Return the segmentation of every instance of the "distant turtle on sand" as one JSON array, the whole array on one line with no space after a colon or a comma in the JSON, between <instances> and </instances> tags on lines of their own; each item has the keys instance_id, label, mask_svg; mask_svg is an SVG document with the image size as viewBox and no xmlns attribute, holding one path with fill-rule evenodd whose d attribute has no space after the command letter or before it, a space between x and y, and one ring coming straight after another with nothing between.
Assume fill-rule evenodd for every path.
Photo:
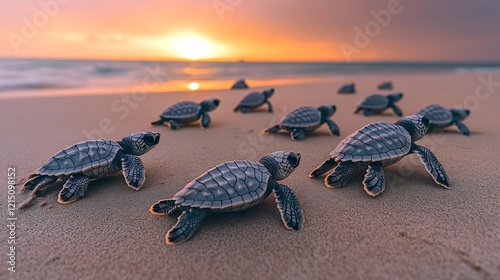
<instances>
[{"instance_id":1,"label":"distant turtle on sand","mask_svg":"<svg viewBox=\"0 0 500 280\"><path fill-rule=\"evenodd\" d=\"M173 130L179 129L181 124L191 123L196 121L202 118L200 124L201 128L207 128L211 125L211 120L208 112L212 111L216 109L220 103L220 99L208 99L203 101L199 104L195 102L190 101L186 101L180 102L166 109L160 116L161 119L157 121L151 123L151 125L162 125L165 123Z\"/></svg>"},{"instance_id":2,"label":"distant turtle on sand","mask_svg":"<svg viewBox=\"0 0 500 280\"><path fill-rule=\"evenodd\" d=\"M245 89L249 88L244 79L239 79L241 80L237 80L232 86L231 89Z\"/></svg>"},{"instance_id":3,"label":"distant turtle on sand","mask_svg":"<svg viewBox=\"0 0 500 280\"><path fill-rule=\"evenodd\" d=\"M338 93L343 94L341 93L346 93L351 94L355 93L355 84L353 83L351 84L347 84L342 86L338 91Z\"/></svg>"},{"instance_id":4,"label":"distant turtle on sand","mask_svg":"<svg viewBox=\"0 0 500 280\"><path fill-rule=\"evenodd\" d=\"M392 82L388 81L386 82L381 83L378 87L379 90L393 90L393 87Z\"/></svg>"},{"instance_id":5,"label":"distant turtle on sand","mask_svg":"<svg viewBox=\"0 0 500 280\"><path fill-rule=\"evenodd\" d=\"M306 106L297 108L297 109L291 112L282 119L279 124L268 129L263 134L278 133L281 129L290 132L292 140L299 141L303 140L306 132L311 132L315 130L325 123L327 124L331 134L336 136L340 135L339 128L336 123L329 119L336 111L336 105L324 105L317 108Z\"/></svg>"},{"instance_id":6,"label":"distant turtle on sand","mask_svg":"<svg viewBox=\"0 0 500 280\"><path fill-rule=\"evenodd\" d=\"M289 187L276 182L286 178L297 168L300 162L300 154L279 151L266 155L257 162L245 160L230 161L220 164L204 173L186 185L170 199L159 200L150 207L150 212L155 215L170 215L176 212L182 212L176 224L166 233L166 243L172 245L182 243L191 237L204 217L210 212L232 212L241 211L252 207L264 201L270 194L274 192L282 220L286 228L293 230L300 230L303 225L303 214L299 203L293 191Z\"/></svg>"},{"instance_id":7,"label":"distant turtle on sand","mask_svg":"<svg viewBox=\"0 0 500 280\"><path fill-rule=\"evenodd\" d=\"M403 114L401 110L395 103L402 99L404 93L395 93L384 96L380 94L374 94L369 96L360 103L356 109L355 114L362 110L364 115L368 116L372 114L379 114L389 108L392 108L394 112L397 116L401 117Z\"/></svg>"},{"instance_id":8,"label":"distant turtle on sand","mask_svg":"<svg viewBox=\"0 0 500 280\"><path fill-rule=\"evenodd\" d=\"M470 110L462 108L453 108L449 110L437 104L433 104L426 107L415 114L425 115L430 121L430 129L443 128L453 125L456 125L462 134L468 136L470 135L470 130L461 122L469 116Z\"/></svg>"},{"instance_id":9,"label":"distant turtle on sand","mask_svg":"<svg viewBox=\"0 0 500 280\"><path fill-rule=\"evenodd\" d=\"M426 169L436 183L446 188L450 187L450 181L443 167L432 151L425 147L414 144L424 136L429 126L429 121L425 116L417 115L412 115L401 119L394 124L382 122L371 123L356 131L342 140L330 154L330 157L310 173L309 177L317 177L335 168L325 179L325 185L330 188L344 187L355 170L367 170L363 182L365 191L372 196L377 196L385 190L385 178L383 168L391 165L399 161L404 157L414 153L419 156Z\"/></svg>"},{"instance_id":10,"label":"distant turtle on sand","mask_svg":"<svg viewBox=\"0 0 500 280\"><path fill-rule=\"evenodd\" d=\"M272 96L274 92L274 88L270 88L270 89L265 90L261 93L257 92L253 92L249 94L242 99L238 105L234 110L234 112L241 111L242 113L246 113L253 109L255 109L263 105L263 104L267 104L268 108L268 112L273 112L273 109L271 104L269 100L268 99Z\"/></svg>"},{"instance_id":11,"label":"distant turtle on sand","mask_svg":"<svg viewBox=\"0 0 500 280\"><path fill-rule=\"evenodd\" d=\"M37 192L49 185L54 183L59 179L65 182L63 187L58 196L58 201L64 204L72 202L83 196L87 188L90 179L96 179L122 171L128 186L135 190L139 190L142 186L145 180L145 169L139 156L145 154L157 145L160 139L160 133L149 132L137 132L125 137L119 141L99 139L80 142L60 151L53 156L31 175L29 179L24 185L23 189L31 189L33 197Z\"/></svg>"}]
</instances>

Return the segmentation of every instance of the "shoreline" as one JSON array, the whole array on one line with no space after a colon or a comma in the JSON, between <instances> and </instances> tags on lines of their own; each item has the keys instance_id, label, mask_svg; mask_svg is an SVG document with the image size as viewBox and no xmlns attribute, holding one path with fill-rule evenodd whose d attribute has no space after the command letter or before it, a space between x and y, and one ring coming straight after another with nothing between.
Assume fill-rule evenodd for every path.
<instances>
[{"instance_id":1,"label":"shoreline","mask_svg":"<svg viewBox=\"0 0 500 280\"><path fill-rule=\"evenodd\" d=\"M3 269L0 276L14 278L166 278L311 279L410 278L415 279L444 278L494 278L500 275L499 257L500 247L500 214L498 210L498 169L496 156L500 135L495 122L500 101L500 87L492 86L491 94L482 80L500 81L500 73L482 74L434 74L354 77L350 80L332 80L319 83L276 85L271 101L276 111L271 114L261 111L249 114L233 113L232 110L241 98L258 87L241 90L221 90L157 93L132 96L128 94L63 96L42 98L7 98L0 101L0 123L6 134L0 140L3 154L2 169L15 165L18 190L31 173L56 152L74 143L90 138L118 139L135 131L153 130L162 134L159 145L141 158L146 169L146 181L141 190L135 191L127 187L121 175L93 181L82 198L68 205L59 204L56 197L61 185L50 188L45 195L34 200L30 207L17 211L17 265L15 275ZM472 134L469 138L459 134L454 126L442 133L429 135L417 143L431 149L442 163L451 179L451 191L436 185L416 155L411 155L385 170L387 181L386 192L375 198L367 196L362 187L363 173L356 174L344 188L326 189L322 178L308 179L308 173L320 164L343 138L368 123L378 121L394 122L399 119L389 111L379 116L367 117L353 114L356 104L368 95L377 92L376 86L385 80L392 80L396 90L406 94L398 104L407 116L430 104L437 103L449 108L455 105L475 105L465 122ZM178 246L165 245L165 233L176 221L176 217L155 217L148 212L149 206L160 199L169 197L206 170L225 161L241 159L257 160L265 154L280 150L301 153L301 164L294 173L281 183L290 186L297 196L304 212L304 228L297 233L284 229L273 195L260 205L242 212L209 215L190 240ZM302 142L292 142L288 134L262 135L263 130L275 124L283 115L300 106L318 106L327 103L336 104L337 112L331 117L340 127L340 137L331 137L325 124ZM183 100L201 100L212 97L221 99L221 106L211 113L212 127L202 130L196 124L172 131L165 127L148 126L168 106ZM355 82L359 93L342 95L336 92L343 82ZM28 195L16 192L16 203L20 204ZM7 197L7 188L2 188L0 196Z\"/></svg>"}]
</instances>

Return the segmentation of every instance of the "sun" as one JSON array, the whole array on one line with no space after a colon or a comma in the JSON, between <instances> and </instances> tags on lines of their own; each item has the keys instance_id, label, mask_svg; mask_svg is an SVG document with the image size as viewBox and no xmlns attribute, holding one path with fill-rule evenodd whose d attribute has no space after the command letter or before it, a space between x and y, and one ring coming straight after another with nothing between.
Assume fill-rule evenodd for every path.
<instances>
[{"instance_id":1,"label":"sun","mask_svg":"<svg viewBox=\"0 0 500 280\"><path fill-rule=\"evenodd\" d=\"M211 58L215 56L214 47L212 43L208 40L196 35L185 35L180 37L173 39L172 47L178 57L190 60L194 60L205 59Z\"/></svg>"}]
</instances>

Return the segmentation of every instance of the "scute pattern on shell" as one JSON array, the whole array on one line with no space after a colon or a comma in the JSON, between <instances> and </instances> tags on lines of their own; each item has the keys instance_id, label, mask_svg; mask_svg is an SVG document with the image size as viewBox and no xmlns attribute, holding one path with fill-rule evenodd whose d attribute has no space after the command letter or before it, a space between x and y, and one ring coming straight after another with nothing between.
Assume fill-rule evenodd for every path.
<instances>
[{"instance_id":1,"label":"scute pattern on shell","mask_svg":"<svg viewBox=\"0 0 500 280\"><path fill-rule=\"evenodd\" d=\"M83 173L95 170L92 174L97 175L107 170L122 147L115 141L99 139L80 142L74 145L62 150L57 153L35 172L35 174L53 176L70 175L74 173Z\"/></svg>"},{"instance_id":2,"label":"scute pattern on shell","mask_svg":"<svg viewBox=\"0 0 500 280\"><path fill-rule=\"evenodd\" d=\"M443 126L447 126L452 122L453 118L453 116L451 112L447 109L439 105L435 104L428 106L421 110L417 113L415 114L424 115L429 119L429 120L431 124L432 125L436 127Z\"/></svg>"},{"instance_id":3,"label":"scute pattern on shell","mask_svg":"<svg viewBox=\"0 0 500 280\"><path fill-rule=\"evenodd\" d=\"M239 105L242 106L254 107L259 106L263 104L265 100L265 98L263 94L257 92L253 92L244 97L241 101Z\"/></svg>"},{"instance_id":4,"label":"scute pattern on shell","mask_svg":"<svg viewBox=\"0 0 500 280\"><path fill-rule=\"evenodd\" d=\"M304 128L318 126L321 121L321 113L314 107L305 106L297 109L293 111L286 115L280 123L280 125L284 127L299 128Z\"/></svg>"},{"instance_id":5,"label":"scute pattern on shell","mask_svg":"<svg viewBox=\"0 0 500 280\"><path fill-rule=\"evenodd\" d=\"M381 110L382 110L388 107L389 101L387 97L383 95L379 94L375 94L368 97L360 103L358 107L366 109Z\"/></svg>"},{"instance_id":6,"label":"scute pattern on shell","mask_svg":"<svg viewBox=\"0 0 500 280\"><path fill-rule=\"evenodd\" d=\"M384 161L388 160L393 162L399 160L409 152L412 144L410 134L402 127L398 125L381 122L375 122L367 125L343 139L336 148L329 156L337 161L369 162Z\"/></svg>"},{"instance_id":7,"label":"scute pattern on shell","mask_svg":"<svg viewBox=\"0 0 500 280\"><path fill-rule=\"evenodd\" d=\"M258 203L264 196L267 190L268 181L270 177L270 173L263 164L246 160L223 163L209 170L188 184L181 190L174 195L175 203L183 206L205 208L216 211L237 211L246 209L251 207Z\"/></svg>"},{"instance_id":8,"label":"scute pattern on shell","mask_svg":"<svg viewBox=\"0 0 500 280\"><path fill-rule=\"evenodd\" d=\"M201 108L201 106L197 103L190 101L182 101L184 102L179 102L168 108L161 114L161 118L162 117L166 119L189 119L196 118L200 112Z\"/></svg>"}]
</instances>

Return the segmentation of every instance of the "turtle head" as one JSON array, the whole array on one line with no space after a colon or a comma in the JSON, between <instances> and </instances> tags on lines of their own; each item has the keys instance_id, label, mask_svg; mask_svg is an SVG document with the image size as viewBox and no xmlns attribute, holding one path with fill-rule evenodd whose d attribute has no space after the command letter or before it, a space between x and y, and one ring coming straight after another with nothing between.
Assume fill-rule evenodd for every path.
<instances>
[{"instance_id":1,"label":"turtle head","mask_svg":"<svg viewBox=\"0 0 500 280\"><path fill-rule=\"evenodd\" d=\"M451 114L452 112L453 120L457 121L461 121L468 117L470 113L470 110L463 108L454 108L450 110Z\"/></svg>"},{"instance_id":2,"label":"turtle head","mask_svg":"<svg viewBox=\"0 0 500 280\"><path fill-rule=\"evenodd\" d=\"M291 152L278 151L267 155L261 158L259 162L265 165L265 166L270 172L275 180L282 180L288 177L292 173L293 173L297 166L299 165L301 156L298 154Z\"/></svg>"},{"instance_id":3,"label":"turtle head","mask_svg":"<svg viewBox=\"0 0 500 280\"><path fill-rule=\"evenodd\" d=\"M396 122L396 125L399 125L405 128L409 133L413 142L417 141L423 138L429 127L430 123L429 119L426 116L422 115L411 115L406 117L402 118Z\"/></svg>"},{"instance_id":4,"label":"turtle head","mask_svg":"<svg viewBox=\"0 0 500 280\"><path fill-rule=\"evenodd\" d=\"M274 91L274 88L271 88L264 90L262 94L266 97L266 99L270 98L274 93L275 89Z\"/></svg>"},{"instance_id":5,"label":"turtle head","mask_svg":"<svg viewBox=\"0 0 500 280\"><path fill-rule=\"evenodd\" d=\"M121 141L117 141L122 147L124 151L128 154L139 155L143 155L154 147L159 143L160 138L160 134L158 133L148 131L146 132L137 132L125 137Z\"/></svg>"},{"instance_id":6,"label":"turtle head","mask_svg":"<svg viewBox=\"0 0 500 280\"><path fill-rule=\"evenodd\" d=\"M220 100L215 98L211 98L213 99L207 99L201 102L200 106L201 106L203 111L208 112L215 110L219 105L220 104Z\"/></svg>"},{"instance_id":7,"label":"turtle head","mask_svg":"<svg viewBox=\"0 0 500 280\"><path fill-rule=\"evenodd\" d=\"M402 99L403 97L403 93L399 92L401 93L396 93L388 94L387 97L388 98L390 103L394 103Z\"/></svg>"},{"instance_id":8,"label":"turtle head","mask_svg":"<svg viewBox=\"0 0 500 280\"><path fill-rule=\"evenodd\" d=\"M323 105L317 108L321 113L322 118L325 119L329 118L334 114L336 110L336 106L334 105Z\"/></svg>"}]
</instances>

